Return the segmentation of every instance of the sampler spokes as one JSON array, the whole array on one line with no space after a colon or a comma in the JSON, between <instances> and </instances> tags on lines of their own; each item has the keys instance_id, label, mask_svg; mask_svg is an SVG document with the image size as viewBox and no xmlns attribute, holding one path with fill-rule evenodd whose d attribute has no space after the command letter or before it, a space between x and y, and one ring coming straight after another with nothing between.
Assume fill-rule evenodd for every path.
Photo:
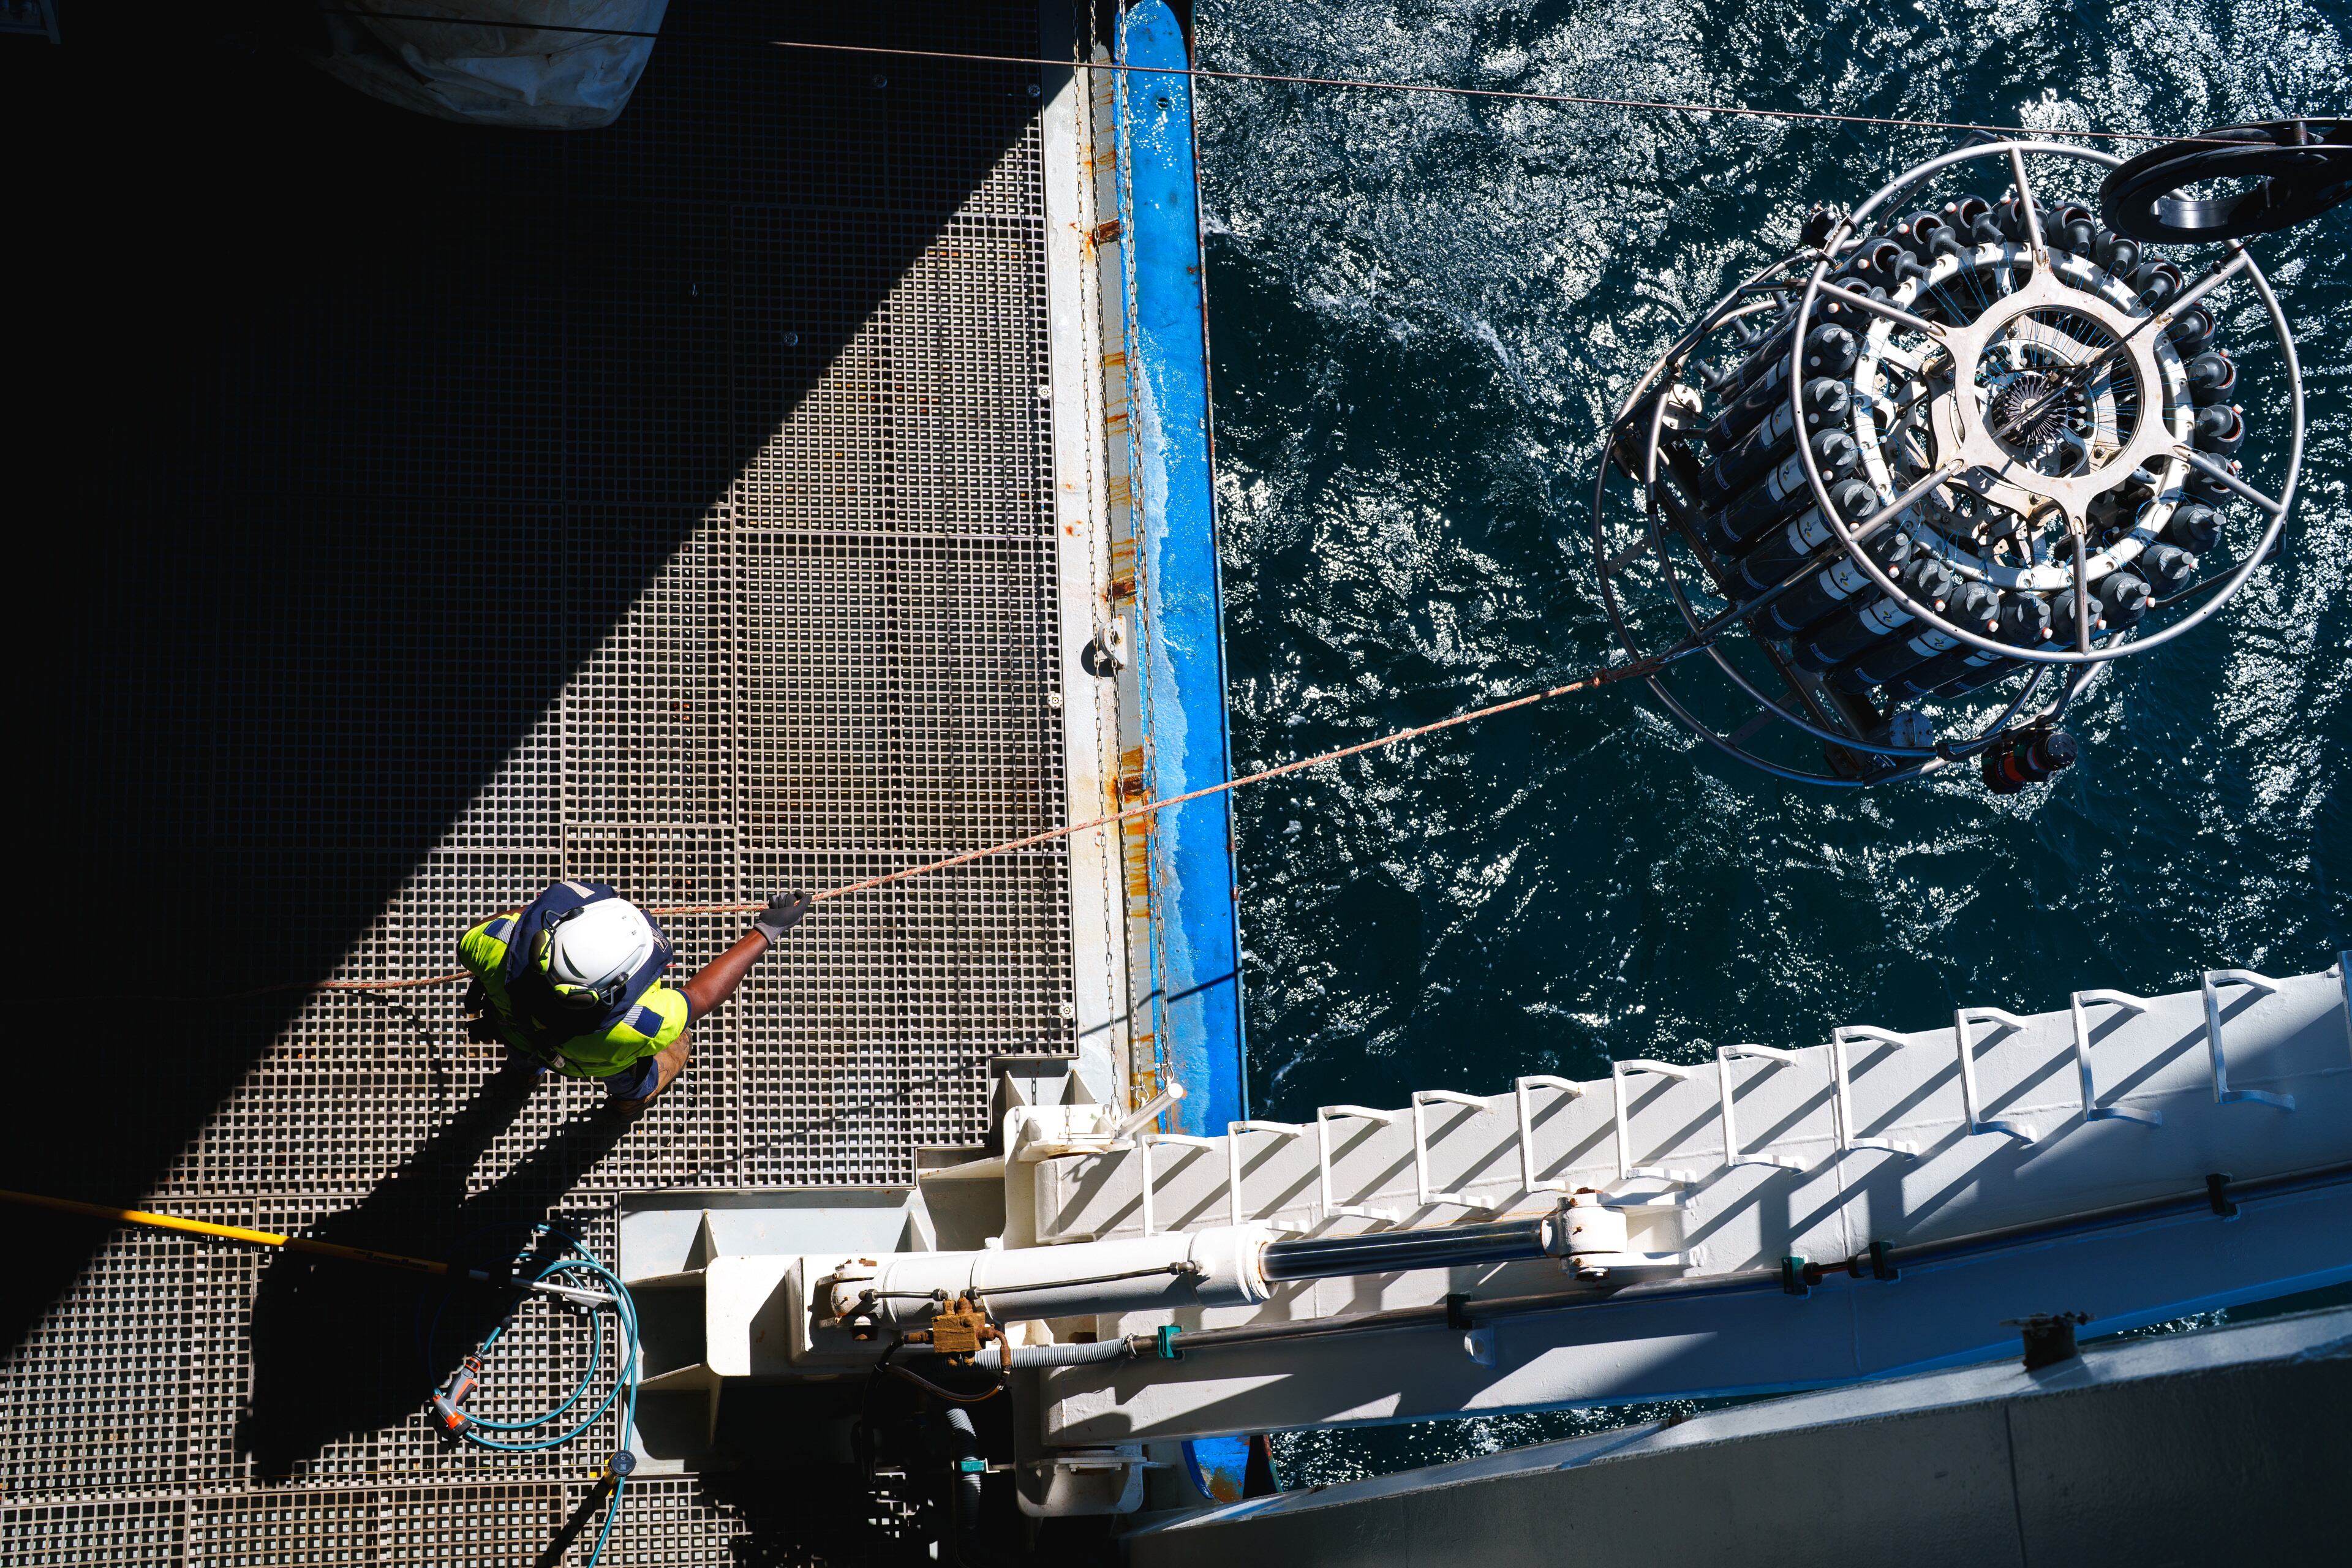
<instances>
[{"instance_id":1,"label":"sampler spokes","mask_svg":"<svg viewBox=\"0 0 2352 1568\"><path fill-rule=\"evenodd\" d=\"M1628 401L1609 450L1643 504L1635 526L1611 515L1607 466L1594 487L1594 560L1621 640L1636 658L1697 643L1720 681L1655 676L1651 687L1677 718L1717 746L1780 776L1847 784L1908 777L2044 738L2094 666L2167 642L2213 614L2275 544L2291 504L2302 447L2303 407L2291 334L2259 267L2234 243L2210 268L2099 226L2093 206L2063 195L2063 176L2115 166L2111 155L2042 142L1971 146L1917 166L1727 295L1663 356ZM2243 473L2244 390L2258 382L2285 416L2269 452L2276 500ZM2276 353L2243 379L2221 321L2264 314ZM1981 173L2009 176L1997 200L1967 187ZM1804 757L1808 741L1822 743L1826 770Z\"/></svg>"}]
</instances>

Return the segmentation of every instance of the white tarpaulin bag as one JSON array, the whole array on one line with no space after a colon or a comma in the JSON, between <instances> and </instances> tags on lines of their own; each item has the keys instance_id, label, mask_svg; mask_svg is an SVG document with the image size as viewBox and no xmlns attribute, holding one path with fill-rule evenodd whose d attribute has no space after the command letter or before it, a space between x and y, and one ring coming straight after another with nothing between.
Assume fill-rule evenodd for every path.
<instances>
[{"instance_id":1,"label":"white tarpaulin bag","mask_svg":"<svg viewBox=\"0 0 2352 1568\"><path fill-rule=\"evenodd\" d=\"M339 9L323 13L332 47L320 67L347 85L403 108L448 120L522 128L561 130L592 129L612 123L625 105L653 50L655 34L665 16L667 0L346 0ZM448 20L414 21L419 16L445 16ZM367 14L379 10L400 13L398 17Z\"/></svg>"}]
</instances>

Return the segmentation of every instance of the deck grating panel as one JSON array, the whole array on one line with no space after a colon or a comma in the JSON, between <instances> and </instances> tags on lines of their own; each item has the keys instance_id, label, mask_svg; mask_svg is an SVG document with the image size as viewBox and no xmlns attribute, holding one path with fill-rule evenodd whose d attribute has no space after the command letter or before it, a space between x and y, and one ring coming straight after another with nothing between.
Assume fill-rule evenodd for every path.
<instances>
[{"instance_id":1,"label":"deck grating panel","mask_svg":"<svg viewBox=\"0 0 2352 1568\"><path fill-rule=\"evenodd\" d=\"M212 617L121 687L173 749L99 777L93 809L140 822L123 855L193 855L200 914L224 931L282 908L308 923L277 947L241 942L202 988L225 991L304 973L382 982L450 970L459 932L562 875L608 880L646 903L731 902L846 882L1064 820L1039 102L1030 67L863 61L765 48L774 8L747 0L674 9L635 102L607 132L535 137L416 126L340 100L359 137L415 138L453 178L432 199L469 213L464 241L317 268L206 345L185 446L198 467L150 479L145 493L186 509L184 583L158 564L136 603L268 601L266 615ZM634 1124L603 1116L594 1086L503 1073L499 1048L467 1038L457 987L235 1003L125 1097L134 1124L190 1129L142 1178L147 1207L434 1256L482 1248L537 1220L566 1225L609 1259L614 1194L663 1186L906 1183L922 1149L983 1142L990 1058L1071 1048L1070 890L1059 845L827 904L697 1037L688 1076ZM530 1561L582 1504L616 1423L561 1453L499 1456L444 1447L428 1426L419 1329L436 1297L406 1278L142 1231L110 1237L0 1363L0 1560L11 1563L507 1563ZM631 1483L604 1563L701 1565L754 1560L744 1525L688 1477ZM794 17L801 37L1031 55L1036 6L999 1ZM585 1344L576 1321L530 1307L499 1346L480 1409L541 1409L569 1387ZM743 917L666 919L683 970L712 957L744 927Z\"/></svg>"},{"instance_id":2,"label":"deck grating panel","mask_svg":"<svg viewBox=\"0 0 2352 1568\"><path fill-rule=\"evenodd\" d=\"M181 1562L186 1505L181 1499L150 1497L32 1503L25 1506L0 1506L0 1560L14 1568L99 1568L115 1563L139 1568L171 1568Z\"/></svg>"}]
</instances>

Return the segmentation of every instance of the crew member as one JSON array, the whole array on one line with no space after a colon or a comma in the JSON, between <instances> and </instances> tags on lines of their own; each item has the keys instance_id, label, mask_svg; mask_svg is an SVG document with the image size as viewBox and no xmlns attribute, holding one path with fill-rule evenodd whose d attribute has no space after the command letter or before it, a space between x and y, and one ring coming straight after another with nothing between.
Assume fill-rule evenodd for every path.
<instances>
[{"instance_id":1,"label":"crew member","mask_svg":"<svg viewBox=\"0 0 2352 1568\"><path fill-rule=\"evenodd\" d=\"M646 913L603 884L566 879L549 888L523 910L495 916L467 931L460 941L460 962L474 977L466 999L477 1040L501 1039L516 1063L602 1081L615 1110L638 1111L668 1088L690 1058L691 1026L730 996L758 959L802 918L812 900L800 893L775 897L740 940L678 987L661 979L673 956L665 934Z\"/></svg>"}]
</instances>

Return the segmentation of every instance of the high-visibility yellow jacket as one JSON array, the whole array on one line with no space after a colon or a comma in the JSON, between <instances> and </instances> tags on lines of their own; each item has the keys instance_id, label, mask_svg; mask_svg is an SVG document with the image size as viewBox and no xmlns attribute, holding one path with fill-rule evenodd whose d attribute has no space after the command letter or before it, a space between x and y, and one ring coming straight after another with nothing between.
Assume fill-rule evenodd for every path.
<instances>
[{"instance_id":1,"label":"high-visibility yellow jacket","mask_svg":"<svg viewBox=\"0 0 2352 1568\"><path fill-rule=\"evenodd\" d=\"M518 1016L502 979L517 917L501 914L468 930L459 943L460 962L481 984L490 1004L492 1019L501 1035L525 1055L545 1062L572 1076L597 1079L609 1077L670 1045L685 1033L690 1022L690 1006L682 992L657 981L606 1028L565 1039L534 1037Z\"/></svg>"}]
</instances>

